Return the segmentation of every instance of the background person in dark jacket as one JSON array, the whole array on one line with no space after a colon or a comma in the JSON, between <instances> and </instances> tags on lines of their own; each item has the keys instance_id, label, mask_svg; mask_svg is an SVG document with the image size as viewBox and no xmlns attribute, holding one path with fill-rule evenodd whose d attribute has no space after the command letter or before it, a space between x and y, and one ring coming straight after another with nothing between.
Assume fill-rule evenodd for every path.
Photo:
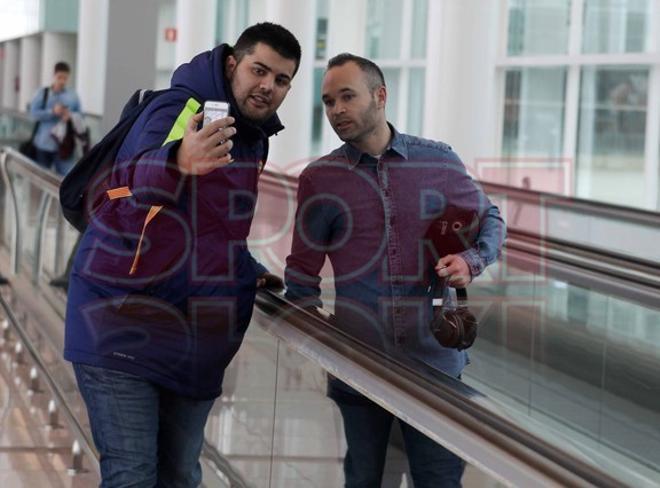
<instances>
[{"instance_id":1,"label":"background person in dark jacket","mask_svg":"<svg viewBox=\"0 0 660 488\"><path fill-rule=\"evenodd\" d=\"M385 118L387 93L381 68L369 60L345 53L330 60L323 80L322 97L327 118L344 145L307 167L299 177L298 206L291 254L287 259L286 278L287 296L303 306L320 306L320 273L327 255L331 263L336 293L335 316L338 326L363 342L382 350L411 356L454 377L459 377L467 361L466 352L442 347L431 333L432 303L431 288L440 287L448 304L447 285L463 288L499 256L506 231L498 209L468 175L463 164L447 144L399 133ZM391 427L395 416L334 377L329 379L328 392L341 411L348 448L344 461L346 488L380 487ZM415 488L459 487L464 467L463 460L404 422L400 423ZM436 240L427 238L437 225L440 235ZM429 252L429 240L435 244L434 252Z\"/></svg>"},{"instance_id":2,"label":"background person in dark jacket","mask_svg":"<svg viewBox=\"0 0 660 488\"><path fill-rule=\"evenodd\" d=\"M268 137L283 129L275 112L285 98L300 61L300 45L293 35L278 24L261 23L244 30L233 48L225 44L197 56L174 72L169 90L155 98L142 112L124 141L111 174L102 182L105 188L79 246L70 279L66 321L65 358L73 362L78 383L88 411L94 439L101 456L103 486L198 486L201 480L199 458L206 419L215 398L220 395L224 370L238 349L251 317L257 284L273 277L251 257L246 244L256 200L258 176L268 153ZM231 116L201 127L201 108L206 100L229 102Z\"/></svg>"}]
</instances>

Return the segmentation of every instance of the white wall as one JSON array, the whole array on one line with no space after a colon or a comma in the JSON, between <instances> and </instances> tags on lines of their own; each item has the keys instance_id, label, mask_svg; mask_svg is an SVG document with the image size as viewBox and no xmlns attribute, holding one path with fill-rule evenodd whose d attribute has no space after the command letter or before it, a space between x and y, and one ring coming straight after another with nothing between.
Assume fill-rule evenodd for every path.
<instances>
[{"instance_id":1,"label":"white wall","mask_svg":"<svg viewBox=\"0 0 660 488\"><path fill-rule=\"evenodd\" d=\"M315 31L315 2L307 0L267 0L263 17L254 20L258 22L270 21L280 24L292 32L298 40L302 49L302 57L300 67L292 83L292 87L278 112L280 118L286 129L276 136L270 139L269 167L273 170L286 171L291 167L308 160L311 150L311 130L310 117L312 112L314 47Z\"/></svg>"},{"instance_id":2,"label":"white wall","mask_svg":"<svg viewBox=\"0 0 660 488\"><path fill-rule=\"evenodd\" d=\"M45 32L42 36L41 78L40 85L43 86L49 85L52 81L54 65L58 62L63 61L70 65L72 77L70 85L75 86L77 68L76 63L76 45L77 43L75 34L57 33Z\"/></svg>"},{"instance_id":3,"label":"white wall","mask_svg":"<svg viewBox=\"0 0 660 488\"><path fill-rule=\"evenodd\" d=\"M85 112L100 115L104 113L104 102L106 78L108 20L108 0L80 0L79 15L79 26L77 40L77 65L75 86Z\"/></svg>"},{"instance_id":4,"label":"white wall","mask_svg":"<svg viewBox=\"0 0 660 488\"><path fill-rule=\"evenodd\" d=\"M349 52L356 55L365 55L366 36L367 0L331 0L329 5L328 16L327 51L328 57L332 57L343 52ZM323 120L321 154L326 154L343 143L337 136L328 122L324 113Z\"/></svg>"},{"instance_id":5,"label":"white wall","mask_svg":"<svg viewBox=\"0 0 660 488\"><path fill-rule=\"evenodd\" d=\"M177 0L176 5L176 15L177 39L175 53L175 66L188 62L193 57L201 52L209 50L214 46L215 36L216 14L216 0L197 0L193 3L188 0Z\"/></svg>"},{"instance_id":6,"label":"white wall","mask_svg":"<svg viewBox=\"0 0 660 488\"><path fill-rule=\"evenodd\" d=\"M20 53L19 52L19 42L17 41L8 41L4 43L5 53L5 66L3 79L2 102L3 107L15 109L18 107L18 93L15 86L15 81L19 74Z\"/></svg>"},{"instance_id":7,"label":"white wall","mask_svg":"<svg viewBox=\"0 0 660 488\"><path fill-rule=\"evenodd\" d=\"M40 87L41 75L41 55L42 49L41 37L39 34L21 38L20 43L20 61L19 70L20 84L18 100L18 106L19 110L25 110L32 99L36 91Z\"/></svg>"},{"instance_id":8,"label":"white wall","mask_svg":"<svg viewBox=\"0 0 660 488\"><path fill-rule=\"evenodd\" d=\"M440 2L429 0L429 35L424 136L450 144L468 166L473 165L476 158L492 158L497 156L499 132L498 127L499 85L495 68L498 53L500 16L500 2L492 1L482 2L459 0L444 0Z\"/></svg>"}]
</instances>

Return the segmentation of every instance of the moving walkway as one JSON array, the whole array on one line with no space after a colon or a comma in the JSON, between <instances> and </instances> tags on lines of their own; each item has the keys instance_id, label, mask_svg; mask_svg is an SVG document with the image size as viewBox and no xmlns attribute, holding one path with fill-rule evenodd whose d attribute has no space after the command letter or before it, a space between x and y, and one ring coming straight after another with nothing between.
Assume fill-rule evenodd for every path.
<instances>
[{"instance_id":1,"label":"moving walkway","mask_svg":"<svg viewBox=\"0 0 660 488\"><path fill-rule=\"evenodd\" d=\"M654 486L660 484L660 343L659 256L644 243L658 241L660 215L495 185L484 185L487 192L501 206L509 224L509 235L503 259L470 286L471 307L479 312L481 328L461 383L412 358L383 353L344 334L321 316L301 310L276 293L262 292L245 342L226 374L224 394L217 400L207 426L203 462L206 486L341 486L344 443L339 414L325 394L326 372L333 374L469 461L478 470L466 473L465 486L481 486L484 475L516 486ZM44 385L35 415L46 419L52 399L71 439L65 450L77 485L97 482L98 463L70 367L61 358L65 294L48 286L49 279L61 273L77 235L61 218L57 201L58 179L7 147L0 154L0 168L3 178L3 202L0 214L0 269L11 278L11 286L2 290L2 312L7 324L2 353L18 393L28 399L32 367ZM280 271L288 250L295 199L296 181L283 175L263 173L251 248L273 271ZM387 482L397 487L405 477L405 464L395 437L388 462ZM18 343L22 348L25 365L12 370ZM332 286L323 288L324 301L332 311Z\"/></svg>"}]
</instances>

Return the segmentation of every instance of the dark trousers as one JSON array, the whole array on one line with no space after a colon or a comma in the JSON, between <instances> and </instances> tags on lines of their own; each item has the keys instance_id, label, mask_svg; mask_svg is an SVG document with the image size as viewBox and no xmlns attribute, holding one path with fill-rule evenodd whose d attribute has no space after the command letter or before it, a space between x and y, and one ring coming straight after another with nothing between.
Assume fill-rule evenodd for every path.
<instances>
[{"instance_id":1,"label":"dark trousers","mask_svg":"<svg viewBox=\"0 0 660 488\"><path fill-rule=\"evenodd\" d=\"M329 392L339 408L343 419L344 430L348 447L344 460L345 488L380 488L382 480L388 443L393 422L397 420L400 424L409 465L415 488L439 488L460 487L465 464L462 459L403 421L399 420L388 411L358 393L347 393L346 385L338 391L332 392L332 386Z\"/></svg>"},{"instance_id":2,"label":"dark trousers","mask_svg":"<svg viewBox=\"0 0 660 488\"><path fill-rule=\"evenodd\" d=\"M79 388L86 405L95 444L100 455L102 488L137 487L172 487L183 488L200 486L202 473L199 458L203 443L206 421L214 400L196 400L181 396L153 384L133 374L75 363L74 368Z\"/></svg>"}]
</instances>

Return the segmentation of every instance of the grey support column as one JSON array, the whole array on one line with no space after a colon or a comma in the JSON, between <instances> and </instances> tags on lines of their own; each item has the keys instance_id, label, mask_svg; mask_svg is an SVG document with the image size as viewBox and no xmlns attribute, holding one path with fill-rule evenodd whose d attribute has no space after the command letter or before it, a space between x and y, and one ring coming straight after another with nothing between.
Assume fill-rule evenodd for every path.
<instances>
[{"instance_id":1,"label":"grey support column","mask_svg":"<svg viewBox=\"0 0 660 488\"><path fill-rule=\"evenodd\" d=\"M114 126L126 101L135 90L143 88L153 88L155 83L157 26L158 22L158 2L154 0L112 0L108 5L108 21L104 107L102 131L106 132Z\"/></svg>"}]
</instances>

